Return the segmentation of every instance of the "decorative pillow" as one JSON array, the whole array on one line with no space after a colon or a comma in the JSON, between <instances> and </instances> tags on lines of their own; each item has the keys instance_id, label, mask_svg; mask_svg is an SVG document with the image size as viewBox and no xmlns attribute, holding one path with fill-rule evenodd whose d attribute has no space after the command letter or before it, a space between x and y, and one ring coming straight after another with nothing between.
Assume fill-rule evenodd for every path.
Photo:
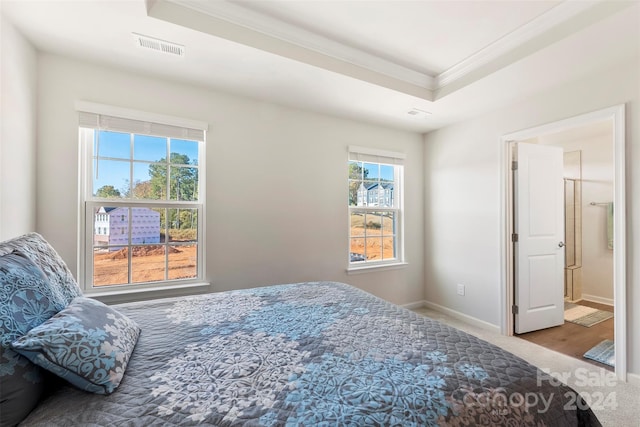
<instances>
[{"instance_id":1,"label":"decorative pillow","mask_svg":"<svg viewBox=\"0 0 640 427\"><path fill-rule=\"evenodd\" d=\"M34 363L50 371L83 390L100 394L111 394L120 383L140 333L138 325L126 316L98 301L83 297L76 297L69 306L41 325L31 330L24 336L12 342L13 349L25 356Z\"/></svg>"},{"instance_id":2,"label":"decorative pillow","mask_svg":"<svg viewBox=\"0 0 640 427\"><path fill-rule=\"evenodd\" d=\"M15 426L25 418L37 405L41 397L45 387L42 369L32 363L27 359L10 349L0 348L0 426Z\"/></svg>"},{"instance_id":3,"label":"decorative pillow","mask_svg":"<svg viewBox=\"0 0 640 427\"><path fill-rule=\"evenodd\" d=\"M38 233L32 232L0 243L0 256L16 251L20 252L38 266L49 281L51 288L57 293L63 296L65 300L65 306L70 303L72 299L83 295L71 272L61 257L49 243Z\"/></svg>"},{"instance_id":4,"label":"decorative pillow","mask_svg":"<svg viewBox=\"0 0 640 427\"><path fill-rule=\"evenodd\" d=\"M36 406L44 387L41 369L10 349L11 342L47 320L65 307L66 303L64 296L54 290L39 267L22 253L17 251L0 256L0 387L2 394L0 401L0 425L16 425Z\"/></svg>"}]
</instances>

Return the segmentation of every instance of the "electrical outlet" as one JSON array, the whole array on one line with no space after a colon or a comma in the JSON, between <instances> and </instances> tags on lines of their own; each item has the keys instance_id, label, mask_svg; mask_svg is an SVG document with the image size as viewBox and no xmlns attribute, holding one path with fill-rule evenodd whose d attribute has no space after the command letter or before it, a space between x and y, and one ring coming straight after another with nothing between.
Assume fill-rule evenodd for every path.
<instances>
[{"instance_id":1,"label":"electrical outlet","mask_svg":"<svg viewBox=\"0 0 640 427\"><path fill-rule=\"evenodd\" d=\"M464 296L465 294L465 285L463 284L458 284L457 287L457 294L461 296Z\"/></svg>"}]
</instances>

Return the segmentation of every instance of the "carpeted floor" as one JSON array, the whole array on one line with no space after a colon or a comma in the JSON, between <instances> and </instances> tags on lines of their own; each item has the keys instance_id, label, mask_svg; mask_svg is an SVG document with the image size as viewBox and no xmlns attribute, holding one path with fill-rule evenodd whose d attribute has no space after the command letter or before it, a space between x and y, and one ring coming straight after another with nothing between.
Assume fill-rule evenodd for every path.
<instances>
[{"instance_id":1,"label":"carpeted floor","mask_svg":"<svg viewBox=\"0 0 640 427\"><path fill-rule=\"evenodd\" d=\"M547 349L538 345L522 339L502 335L492 330L488 330L427 308L414 309L418 313L432 318L462 330L499 346L507 350L546 371L553 373L558 373L567 377L566 383L578 391L595 399L608 397L617 404L617 408L612 410L608 404L607 409L593 407L594 412L603 426L621 427L634 426L639 426L638 406L640 408L640 387L625 383L619 382L610 376L614 374L587 362Z\"/></svg>"}]
</instances>

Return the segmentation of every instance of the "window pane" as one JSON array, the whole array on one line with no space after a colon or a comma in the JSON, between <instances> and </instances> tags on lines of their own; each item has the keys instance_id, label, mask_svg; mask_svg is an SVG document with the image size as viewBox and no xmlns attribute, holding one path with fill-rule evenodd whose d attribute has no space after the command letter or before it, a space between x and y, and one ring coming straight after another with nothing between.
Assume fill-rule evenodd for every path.
<instances>
[{"instance_id":1,"label":"window pane","mask_svg":"<svg viewBox=\"0 0 640 427\"><path fill-rule=\"evenodd\" d=\"M360 183L359 181L349 180L349 186L348 205L351 206L358 206L358 190Z\"/></svg>"},{"instance_id":2,"label":"window pane","mask_svg":"<svg viewBox=\"0 0 640 427\"><path fill-rule=\"evenodd\" d=\"M380 180L383 181L387 181L391 182L394 181L394 167L390 165L380 165Z\"/></svg>"},{"instance_id":3,"label":"window pane","mask_svg":"<svg viewBox=\"0 0 640 427\"><path fill-rule=\"evenodd\" d=\"M144 135L136 135L134 137L134 153L133 160L141 160L153 162L157 162L166 161L167 153L167 138Z\"/></svg>"},{"instance_id":4,"label":"window pane","mask_svg":"<svg viewBox=\"0 0 640 427\"><path fill-rule=\"evenodd\" d=\"M107 212L114 208L106 208L102 207L93 210L94 240L93 246L107 246L109 243L110 229L110 225L109 216Z\"/></svg>"},{"instance_id":5,"label":"window pane","mask_svg":"<svg viewBox=\"0 0 640 427\"><path fill-rule=\"evenodd\" d=\"M393 236L387 236L389 237L384 237L382 238L383 244L383 258L386 259L396 258L395 249L395 237Z\"/></svg>"},{"instance_id":6,"label":"window pane","mask_svg":"<svg viewBox=\"0 0 640 427\"><path fill-rule=\"evenodd\" d=\"M119 249L114 247L109 248L94 248L93 253L93 268L94 266L93 283L94 286L103 286L123 284L128 284L128 248Z\"/></svg>"},{"instance_id":7,"label":"window pane","mask_svg":"<svg viewBox=\"0 0 640 427\"><path fill-rule=\"evenodd\" d=\"M159 200L166 200L167 190L166 172L167 170L166 164L161 164L155 163L153 164L133 162L134 174L133 197L138 199Z\"/></svg>"},{"instance_id":8,"label":"window pane","mask_svg":"<svg viewBox=\"0 0 640 427\"><path fill-rule=\"evenodd\" d=\"M130 159L131 153L131 135L132 134L108 131L98 131L94 141L94 157L103 158L108 157L122 159Z\"/></svg>"},{"instance_id":9,"label":"window pane","mask_svg":"<svg viewBox=\"0 0 640 427\"><path fill-rule=\"evenodd\" d=\"M160 213L150 208L142 207L132 207L131 230L131 244L141 244L160 243Z\"/></svg>"},{"instance_id":10,"label":"window pane","mask_svg":"<svg viewBox=\"0 0 640 427\"><path fill-rule=\"evenodd\" d=\"M197 232L198 214L197 209L167 209L168 216L169 240L171 242L197 242Z\"/></svg>"},{"instance_id":11,"label":"window pane","mask_svg":"<svg viewBox=\"0 0 640 427\"><path fill-rule=\"evenodd\" d=\"M197 277L197 247L196 243L191 245L169 245L169 279L184 279Z\"/></svg>"},{"instance_id":12,"label":"window pane","mask_svg":"<svg viewBox=\"0 0 640 427\"><path fill-rule=\"evenodd\" d=\"M141 199L154 200L161 199L162 189L157 189L154 191L151 181L147 181L135 180L133 187L133 198L137 199Z\"/></svg>"},{"instance_id":13,"label":"window pane","mask_svg":"<svg viewBox=\"0 0 640 427\"><path fill-rule=\"evenodd\" d=\"M377 187L378 197L378 206L387 207L393 207L394 203L394 187L393 183L382 183Z\"/></svg>"},{"instance_id":14,"label":"window pane","mask_svg":"<svg viewBox=\"0 0 640 427\"><path fill-rule=\"evenodd\" d=\"M104 206L95 210L93 219L94 229L94 246L101 246L108 245L110 251L118 250L129 244L129 208L125 207L112 207Z\"/></svg>"},{"instance_id":15,"label":"window pane","mask_svg":"<svg viewBox=\"0 0 640 427\"><path fill-rule=\"evenodd\" d=\"M375 237L367 237L366 242L366 257L367 261L374 260L382 260L382 237Z\"/></svg>"},{"instance_id":16,"label":"window pane","mask_svg":"<svg viewBox=\"0 0 640 427\"><path fill-rule=\"evenodd\" d=\"M135 283L161 281L165 280L166 261L165 258L165 245L146 245L144 246L132 246L132 282Z\"/></svg>"},{"instance_id":17,"label":"window pane","mask_svg":"<svg viewBox=\"0 0 640 427\"><path fill-rule=\"evenodd\" d=\"M379 178L379 166L378 164L370 163L364 163L363 166L364 170L363 171L363 178L365 179L374 180L378 180Z\"/></svg>"},{"instance_id":18,"label":"window pane","mask_svg":"<svg viewBox=\"0 0 640 427\"><path fill-rule=\"evenodd\" d=\"M358 262L365 261L366 257L365 248L365 238L351 238L350 241L350 262Z\"/></svg>"},{"instance_id":19,"label":"window pane","mask_svg":"<svg viewBox=\"0 0 640 427\"><path fill-rule=\"evenodd\" d=\"M94 286L101 286L123 284L128 283L128 250L126 246L128 242L128 226L129 208L123 207L118 208L105 206L94 209L93 214L93 226L94 238L93 261L94 267L93 282Z\"/></svg>"},{"instance_id":20,"label":"window pane","mask_svg":"<svg viewBox=\"0 0 640 427\"><path fill-rule=\"evenodd\" d=\"M358 181L350 181L349 186L349 206L366 206L367 198L367 192L362 181L356 180Z\"/></svg>"},{"instance_id":21,"label":"window pane","mask_svg":"<svg viewBox=\"0 0 640 427\"><path fill-rule=\"evenodd\" d=\"M197 141L184 140L178 139L171 139L171 162L175 164L187 164L198 165L198 156L199 146Z\"/></svg>"},{"instance_id":22,"label":"window pane","mask_svg":"<svg viewBox=\"0 0 640 427\"><path fill-rule=\"evenodd\" d=\"M371 181L364 181L360 187L359 187L361 199L363 203L362 207L363 206L375 206L376 201L375 192L375 182Z\"/></svg>"},{"instance_id":23,"label":"window pane","mask_svg":"<svg viewBox=\"0 0 640 427\"><path fill-rule=\"evenodd\" d=\"M366 224L366 236L382 236L382 218L379 212L373 213L367 213L365 218Z\"/></svg>"},{"instance_id":24,"label":"window pane","mask_svg":"<svg viewBox=\"0 0 640 427\"><path fill-rule=\"evenodd\" d=\"M171 166L170 185L170 200L191 201L196 201L198 198L197 190L198 184L198 172L197 168L191 167L185 167Z\"/></svg>"},{"instance_id":25,"label":"window pane","mask_svg":"<svg viewBox=\"0 0 640 427\"><path fill-rule=\"evenodd\" d=\"M363 179L362 172L363 171L362 162L350 161L349 164L349 179L352 180L361 180Z\"/></svg>"},{"instance_id":26,"label":"window pane","mask_svg":"<svg viewBox=\"0 0 640 427\"><path fill-rule=\"evenodd\" d=\"M103 160L94 160L92 183L93 195L97 197L114 198L120 198L125 197L129 190L130 168L130 163L127 161Z\"/></svg>"},{"instance_id":27,"label":"window pane","mask_svg":"<svg viewBox=\"0 0 640 427\"><path fill-rule=\"evenodd\" d=\"M382 230L384 235L396 234L395 233L396 228L395 223L395 212L383 212L382 215Z\"/></svg>"},{"instance_id":28,"label":"window pane","mask_svg":"<svg viewBox=\"0 0 640 427\"><path fill-rule=\"evenodd\" d=\"M365 214L360 212L355 212L350 214L350 230L351 236L364 236L365 232L364 222L365 220Z\"/></svg>"}]
</instances>

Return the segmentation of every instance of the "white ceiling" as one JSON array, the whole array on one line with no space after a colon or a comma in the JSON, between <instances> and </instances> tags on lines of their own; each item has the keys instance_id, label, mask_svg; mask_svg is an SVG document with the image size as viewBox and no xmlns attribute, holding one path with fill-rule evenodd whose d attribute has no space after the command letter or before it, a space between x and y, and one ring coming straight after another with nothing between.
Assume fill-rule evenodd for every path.
<instances>
[{"instance_id":1,"label":"white ceiling","mask_svg":"<svg viewBox=\"0 0 640 427\"><path fill-rule=\"evenodd\" d=\"M471 1L427 2L413 1L379 2L375 1L295 2L278 0L274 1L241 1L242 5L298 27L304 28L335 41L425 74L437 75L461 62L475 53L543 14L561 2L557 1L521 2L489 2Z\"/></svg>"},{"instance_id":2,"label":"white ceiling","mask_svg":"<svg viewBox=\"0 0 640 427\"><path fill-rule=\"evenodd\" d=\"M640 6L638 1L429 1L373 0L327 1L266 0L232 1L156 0L101 1L97 0L49 1L0 0L1 11L39 50L198 85L286 105L421 132L425 132L513 102L543 90L640 54ZM186 54L182 59L137 48L133 40L133 31L184 45ZM407 114L413 107L432 113L424 118Z\"/></svg>"}]
</instances>

